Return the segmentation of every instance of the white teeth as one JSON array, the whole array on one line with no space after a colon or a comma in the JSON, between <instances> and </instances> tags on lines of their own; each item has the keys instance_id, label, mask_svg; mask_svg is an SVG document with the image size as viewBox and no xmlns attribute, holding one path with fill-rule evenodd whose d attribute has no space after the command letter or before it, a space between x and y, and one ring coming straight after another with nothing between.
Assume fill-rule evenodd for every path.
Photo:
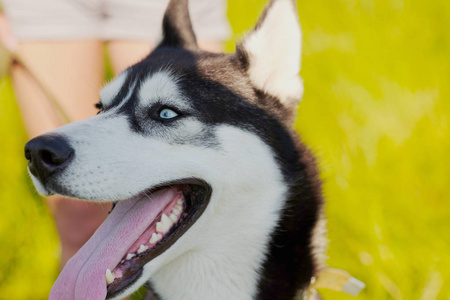
<instances>
[{"instance_id":1,"label":"white teeth","mask_svg":"<svg viewBox=\"0 0 450 300\"><path fill-rule=\"evenodd\" d=\"M166 229L165 229L164 225L160 222L157 222L156 225L156 230L157 232L161 232L164 233Z\"/></svg>"},{"instance_id":2,"label":"white teeth","mask_svg":"<svg viewBox=\"0 0 450 300\"><path fill-rule=\"evenodd\" d=\"M178 218L176 214L172 213L171 213L169 217L174 223L178 221Z\"/></svg>"},{"instance_id":3,"label":"white teeth","mask_svg":"<svg viewBox=\"0 0 450 300\"><path fill-rule=\"evenodd\" d=\"M184 201L180 198L177 202L178 205L182 205Z\"/></svg>"},{"instance_id":4,"label":"white teeth","mask_svg":"<svg viewBox=\"0 0 450 300\"><path fill-rule=\"evenodd\" d=\"M136 254L132 254L130 253L126 256L126 260L128 260L132 259L135 255Z\"/></svg>"},{"instance_id":5,"label":"white teeth","mask_svg":"<svg viewBox=\"0 0 450 300\"><path fill-rule=\"evenodd\" d=\"M181 211L181 207L178 205L176 205L172 210L172 212L176 214L176 215L180 215Z\"/></svg>"},{"instance_id":6,"label":"white teeth","mask_svg":"<svg viewBox=\"0 0 450 300\"><path fill-rule=\"evenodd\" d=\"M161 218L161 222L167 225L168 225L169 229L174 223L166 214L163 214Z\"/></svg>"},{"instance_id":7,"label":"white teeth","mask_svg":"<svg viewBox=\"0 0 450 300\"><path fill-rule=\"evenodd\" d=\"M142 245L141 245L139 249L137 251L138 255L139 254L147 250L148 250L148 246Z\"/></svg>"},{"instance_id":8,"label":"white teeth","mask_svg":"<svg viewBox=\"0 0 450 300\"><path fill-rule=\"evenodd\" d=\"M174 222L165 214L163 214L161 218L161 221L156 223L156 231L161 233L165 233L169 231Z\"/></svg>"},{"instance_id":9,"label":"white teeth","mask_svg":"<svg viewBox=\"0 0 450 300\"><path fill-rule=\"evenodd\" d=\"M150 244L155 244L161 240L162 239L162 235L161 234L153 233L151 239L149 241Z\"/></svg>"},{"instance_id":10,"label":"white teeth","mask_svg":"<svg viewBox=\"0 0 450 300\"><path fill-rule=\"evenodd\" d=\"M126 260L122 260L121 263L124 263L125 261Z\"/></svg>"},{"instance_id":11,"label":"white teeth","mask_svg":"<svg viewBox=\"0 0 450 300\"><path fill-rule=\"evenodd\" d=\"M115 275L114 275L109 268L108 270L107 268L106 273L105 275L107 284L111 284L115 279Z\"/></svg>"}]
</instances>

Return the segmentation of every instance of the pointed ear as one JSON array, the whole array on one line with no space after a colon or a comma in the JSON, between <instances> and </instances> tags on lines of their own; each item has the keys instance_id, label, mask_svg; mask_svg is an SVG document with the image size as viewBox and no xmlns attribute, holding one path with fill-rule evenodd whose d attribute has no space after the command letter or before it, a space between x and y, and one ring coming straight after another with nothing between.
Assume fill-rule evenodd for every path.
<instances>
[{"instance_id":1,"label":"pointed ear","mask_svg":"<svg viewBox=\"0 0 450 300\"><path fill-rule=\"evenodd\" d=\"M302 97L303 93L303 84L299 75L301 55L301 31L294 0L272 0L268 5L259 20L253 31L249 33L237 47L237 54L242 64L246 70L251 80L256 87L271 95L278 97L285 106L290 109L295 109Z\"/></svg>"},{"instance_id":2,"label":"pointed ear","mask_svg":"<svg viewBox=\"0 0 450 300\"><path fill-rule=\"evenodd\" d=\"M192 26L188 9L188 0L170 0L163 19L163 39L159 46L183 47L190 50L194 50L198 49L196 38Z\"/></svg>"}]
</instances>

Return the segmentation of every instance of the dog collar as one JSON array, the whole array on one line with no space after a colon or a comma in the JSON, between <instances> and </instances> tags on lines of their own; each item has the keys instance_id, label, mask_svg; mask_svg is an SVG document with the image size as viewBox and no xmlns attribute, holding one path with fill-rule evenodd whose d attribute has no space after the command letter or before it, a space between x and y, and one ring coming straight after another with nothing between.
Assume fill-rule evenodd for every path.
<instances>
[{"instance_id":1,"label":"dog collar","mask_svg":"<svg viewBox=\"0 0 450 300\"><path fill-rule=\"evenodd\" d=\"M345 293L356 297L365 286L364 283L353 277L347 271L339 269L333 268L326 268L319 272L318 277L312 277L309 287L307 289L299 291L296 296L294 300L317 300L322 299L316 289L324 288L336 291Z\"/></svg>"}]
</instances>

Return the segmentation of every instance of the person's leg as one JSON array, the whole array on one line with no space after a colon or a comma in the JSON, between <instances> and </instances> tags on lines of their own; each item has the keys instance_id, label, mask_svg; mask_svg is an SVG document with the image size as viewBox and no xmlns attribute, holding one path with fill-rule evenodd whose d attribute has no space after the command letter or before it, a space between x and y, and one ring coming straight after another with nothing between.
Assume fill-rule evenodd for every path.
<instances>
[{"instance_id":1,"label":"person's leg","mask_svg":"<svg viewBox=\"0 0 450 300\"><path fill-rule=\"evenodd\" d=\"M98 100L98 91L103 81L103 68L102 45L100 41L86 41L48 42L19 42L16 52L21 58L36 78L32 78L20 65L12 67L12 77L19 106L24 120L26 129L30 136L33 137L45 131L54 129L64 124L58 118L52 105L37 83L36 79L51 93L72 121L80 120L95 115L96 111L94 105ZM51 120L46 119L51 115Z\"/></svg>"},{"instance_id":2,"label":"person's leg","mask_svg":"<svg viewBox=\"0 0 450 300\"><path fill-rule=\"evenodd\" d=\"M154 46L151 42L137 41L123 41L119 40L117 41L112 41L108 42L108 47L111 65L113 70L116 75L130 66L138 62L147 56L153 48ZM199 41L198 43L200 48L207 51L214 52L219 52L223 51L223 43L219 41Z\"/></svg>"},{"instance_id":3,"label":"person's leg","mask_svg":"<svg viewBox=\"0 0 450 300\"><path fill-rule=\"evenodd\" d=\"M204 50L211 52L213 52L220 53L224 51L224 44L222 41L212 40L199 40L198 43L199 47Z\"/></svg>"},{"instance_id":4,"label":"person's leg","mask_svg":"<svg viewBox=\"0 0 450 300\"><path fill-rule=\"evenodd\" d=\"M91 116L97 113L93 105L99 100L98 91L103 81L103 54L101 41L90 41L50 42L22 42L18 44L17 52L30 70L47 90L55 97L72 121L80 120ZM85 243L107 215L110 205L101 205L94 203L86 203L59 196L53 196L48 199L49 207L54 215L56 224L61 241L62 250L61 269L70 257ZM62 120L41 88L33 77L20 65L14 65L11 71L11 75L15 92L26 130L30 138L34 137L46 131L54 129L64 124Z\"/></svg>"},{"instance_id":5,"label":"person's leg","mask_svg":"<svg viewBox=\"0 0 450 300\"><path fill-rule=\"evenodd\" d=\"M150 52L154 46L151 42L139 41L126 41L119 40L115 41L109 41L107 44L110 61L114 74L118 74L130 66L138 62L147 56Z\"/></svg>"}]
</instances>

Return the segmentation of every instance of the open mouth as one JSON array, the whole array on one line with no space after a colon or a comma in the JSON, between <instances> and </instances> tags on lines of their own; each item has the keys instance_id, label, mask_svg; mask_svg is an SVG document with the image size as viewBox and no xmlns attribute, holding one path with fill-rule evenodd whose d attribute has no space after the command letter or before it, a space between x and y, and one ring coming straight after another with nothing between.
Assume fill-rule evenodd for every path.
<instances>
[{"instance_id":1,"label":"open mouth","mask_svg":"<svg viewBox=\"0 0 450 300\"><path fill-rule=\"evenodd\" d=\"M162 253L177 241L195 222L206 208L211 194L211 188L205 182L194 179L186 179L155 188L145 194L150 195L163 190L172 195L170 200L122 258L121 262L112 270L107 269L105 274L107 283L107 298L113 298L137 280L142 275L142 267L147 263Z\"/></svg>"},{"instance_id":2,"label":"open mouth","mask_svg":"<svg viewBox=\"0 0 450 300\"><path fill-rule=\"evenodd\" d=\"M120 201L108 217L91 238L67 264L55 283L50 294L50 299L62 299L73 293L73 299L105 299L117 297L140 278L143 272L143 267L170 247L196 222L208 205L212 191L211 186L202 180L189 178L170 182L152 188L143 193L126 200Z\"/></svg>"}]
</instances>

